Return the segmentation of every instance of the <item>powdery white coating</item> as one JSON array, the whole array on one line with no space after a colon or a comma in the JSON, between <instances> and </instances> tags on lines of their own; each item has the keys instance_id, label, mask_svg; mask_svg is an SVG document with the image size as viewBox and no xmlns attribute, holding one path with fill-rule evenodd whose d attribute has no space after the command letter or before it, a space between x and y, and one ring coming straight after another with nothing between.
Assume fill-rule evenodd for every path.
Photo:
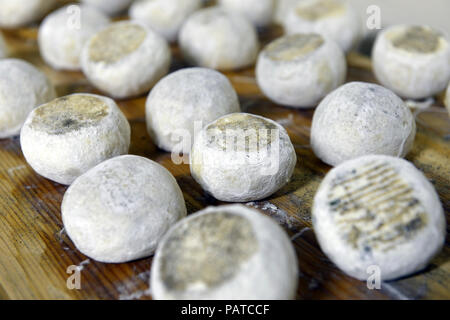
<instances>
[{"instance_id":1,"label":"powdery white coating","mask_svg":"<svg viewBox=\"0 0 450 320\"><path fill-rule=\"evenodd\" d=\"M272 42L260 52L256 67L256 78L259 86L266 96L273 101L280 104L299 108L315 106L328 93L344 83L346 76L346 62L344 54L337 44L317 34L296 34L280 38Z\"/></svg>"},{"instance_id":2,"label":"powdery white coating","mask_svg":"<svg viewBox=\"0 0 450 320\"><path fill-rule=\"evenodd\" d=\"M0 62L0 138L5 138L18 135L22 126L32 109L55 98L56 94L54 87L46 75L27 62L17 59L2 59Z\"/></svg>"},{"instance_id":3,"label":"powdery white coating","mask_svg":"<svg viewBox=\"0 0 450 320\"><path fill-rule=\"evenodd\" d=\"M267 26L271 24L274 13L275 7L275 0L244 0L246 1L238 0L219 0L218 3L222 8L233 13L241 14L253 23L256 27L263 27Z\"/></svg>"},{"instance_id":4,"label":"powdery white coating","mask_svg":"<svg viewBox=\"0 0 450 320\"><path fill-rule=\"evenodd\" d=\"M152 264L150 284L154 299L163 300L175 299L250 300L294 299L298 282L298 264L293 246L285 231L270 218L253 209L240 205L226 205L228 206L210 207L198 212L179 222L170 229L159 244ZM178 244L187 247L187 251L169 252L170 248ZM200 273L181 272L190 268L199 269ZM180 267L179 273L174 274L173 264ZM198 232L205 236L204 240L199 240ZM180 265L184 260L189 260L189 265Z\"/></svg>"},{"instance_id":5,"label":"powdery white coating","mask_svg":"<svg viewBox=\"0 0 450 320\"><path fill-rule=\"evenodd\" d=\"M7 57L9 53L7 52L9 51L3 35L0 31L0 59L2 59Z\"/></svg>"},{"instance_id":6,"label":"powdery white coating","mask_svg":"<svg viewBox=\"0 0 450 320\"><path fill-rule=\"evenodd\" d=\"M374 272L368 270L369 265L380 267L380 276L383 281L394 279L408 275L423 269L440 250L444 244L446 233L446 223L443 209L438 196L432 185L421 172L410 163L402 159L388 156L372 155L347 161L330 171L322 182L315 196L312 211L314 230L322 250L338 267L351 276L364 281Z\"/></svg>"},{"instance_id":7,"label":"powdery white coating","mask_svg":"<svg viewBox=\"0 0 450 320\"><path fill-rule=\"evenodd\" d=\"M312 122L311 133L311 146L316 156L326 163L333 166L337 165L344 161L369 154L380 154L403 157L408 153L413 144L416 131L416 126L414 117L403 101L391 91L378 85L360 82L351 82L337 89L328 95L319 105L315 111Z\"/></svg>"},{"instance_id":8,"label":"powdery white coating","mask_svg":"<svg viewBox=\"0 0 450 320\"><path fill-rule=\"evenodd\" d=\"M278 24L282 25L285 18L291 9L300 0L277 0L274 15L274 21Z\"/></svg>"},{"instance_id":9,"label":"powdery white coating","mask_svg":"<svg viewBox=\"0 0 450 320\"><path fill-rule=\"evenodd\" d=\"M167 42L160 36L141 23L129 21L113 23L92 37L87 43L82 51L81 60L82 69L88 80L101 90L116 98L125 98L139 95L146 92L162 77L169 71L171 59L171 53ZM137 31L146 32L140 43L133 43L137 48L129 47L130 38L134 33L138 38ZM112 59L111 61L91 59L94 54L97 56L105 55ZM115 56L115 50L119 47L125 50L131 49L121 56ZM135 29L129 33L127 29Z\"/></svg>"},{"instance_id":10,"label":"powdery white coating","mask_svg":"<svg viewBox=\"0 0 450 320\"><path fill-rule=\"evenodd\" d=\"M256 29L248 20L239 15L229 13L218 7L202 9L191 15L181 29L179 36L179 44L183 54L187 60L195 65L216 69L227 70L243 68L254 64L259 50L259 44Z\"/></svg>"},{"instance_id":11,"label":"powdery white coating","mask_svg":"<svg viewBox=\"0 0 450 320\"><path fill-rule=\"evenodd\" d=\"M186 216L186 208L182 193L175 179L169 171L157 163L142 157L130 155L124 155L103 162L77 178L65 193L61 208L63 224L67 233L77 248L84 254L95 260L110 263L121 263L145 257L153 254L160 239L172 225L182 218Z\"/></svg>"},{"instance_id":12,"label":"powdery white coating","mask_svg":"<svg viewBox=\"0 0 450 320\"><path fill-rule=\"evenodd\" d=\"M161 80L151 91L146 102L146 119L148 132L159 147L170 152L177 146L181 147L179 139L183 137L189 140L183 149L183 153L190 153L194 137L196 121L200 125L199 129L224 115L240 111L238 96L228 79L223 75L215 70L203 68L187 68L170 74Z\"/></svg>"},{"instance_id":13,"label":"powdery white coating","mask_svg":"<svg viewBox=\"0 0 450 320\"><path fill-rule=\"evenodd\" d=\"M75 94L56 99L33 110L29 115L22 129L20 138L22 150L29 165L39 174L58 183L69 185L79 176L98 164L110 158L128 153L130 142L130 127L127 120L114 101L106 97L89 94Z\"/></svg>"},{"instance_id":14,"label":"powdery white coating","mask_svg":"<svg viewBox=\"0 0 450 320\"><path fill-rule=\"evenodd\" d=\"M80 70L80 55L83 47L89 38L109 23L109 18L100 11L92 7L84 5L79 6L80 9L79 14L80 22L72 21L74 13L70 5L61 8L48 15L43 21L39 28L38 39L40 53L46 63L56 69L75 70Z\"/></svg>"},{"instance_id":15,"label":"powdery white coating","mask_svg":"<svg viewBox=\"0 0 450 320\"><path fill-rule=\"evenodd\" d=\"M335 41L343 50L347 52L354 46L361 34L361 25L357 14L353 8L348 2L341 0L303 0L298 2L295 6L291 7L285 18L283 25L286 33L289 34L314 32L318 33Z\"/></svg>"},{"instance_id":16,"label":"powdery white coating","mask_svg":"<svg viewBox=\"0 0 450 320\"><path fill-rule=\"evenodd\" d=\"M135 0L106 0L108 1L102 0L81 0L82 3L93 6L109 15L115 15L120 13L126 10L134 1Z\"/></svg>"},{"instance_id":17,"label":"powdery white coating","mask_svg":"<svg viewBox=\"0 0 450 320\"><path fill-rule=\"evenodd\" d=\"M11 0L0 0L0 28L16 28L25 26L31 23L36 22L42 18L52 9L58 4L58 0L29 0L25 1Z\"/></svg>"},{"instance_id":18,"label":"powdery white coating","mask_svg":"<svg viewBox=\"0 0 450 320\"><path fill-rule=\"evenodd\" d=\"M378 36L374 46L372 55L374 72L379 82L399 95L406 98L414 99L418 99L432 96L444 90L450 80L450 43L448 38L427 26L396 25L383 30ZM408 40L415 43L410 43L408 47L400 46L403 37L403 44Z\"/></svg>"},{"instance_id":19,"label":"powdery white coating","mask_svg":"<svg viewBox=\"0 0 450 320\"><path fill-rule=\"evenodd\" d=\"M201 8L202 4L202 0L185 0L181 1L177 0L144 0L134 2L130 8L129 13L131 19L139 21L145 24L150 28L166 38L167 41L173 42L177 40L178 34L181 27L186 20L192 13Z\"/></svg>"},{"instance_id":20,"label":"powdery white coating","mask_svg":"<svg viewBox=\"0 0 450 320\"><path fill-rule=\"evenodd\" d=\"M286 131L281 125L269 119L260 116L244 113L234 113L220 118L202 129L195 137L194 144L191 151L190 168L193 178L208 192L218 200L230 202L245 202L258 200L268 197L283 187L290 179L293 173L297 159L294 148Z\"/></svg>"}]
</instances>

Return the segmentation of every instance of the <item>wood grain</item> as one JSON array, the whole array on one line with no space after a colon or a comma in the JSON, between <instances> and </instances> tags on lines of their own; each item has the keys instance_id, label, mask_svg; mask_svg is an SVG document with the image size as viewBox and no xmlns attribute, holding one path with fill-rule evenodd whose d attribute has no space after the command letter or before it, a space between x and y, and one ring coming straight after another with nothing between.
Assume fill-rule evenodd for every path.
<instances>
[{"instance_id":1,"label":"wood grain","mask_svg":"<svg viewBox=\"0 0 450 320\"><path fill-rule=\"evenodd\" d=\"M40 177L27 164L22 155L18 138L0 140L0 299L152 299L148 284L152 258L121 264L104 264L91 260L76 250L64 231L60 214L60 206L66 187ZM298 161L292 181L284 188L266 200L248 204L277 220L287 231L291 237L297 253L300 269L298 299L449 299L450 249L448 238L444 249L432 262L426 270L400 280L383 283L381 290L369 290L365 283L348 277L335 267L320 250L312 229L310 211L313 196L323 177L330 168L315 157L309 146L309 134L313 110L300 111L275 105L267 100L261 93L256 84L253 69L225 73L238 92L244 111L262 115L278 121L287 129L297 152ZM444 108L438 104L432 108L417 115L418 130L414 148L407 158L423 171L436 187L448 218L450 194L449 186L450 174L450 123ZM173 165L169 154L157 149L146 132L144 116L145 96L117 102L131 123L132 130L132 141L130 153L147 157L161 163L173 173L183 191L189 214L207 206L222 204L205 193L192 178L187 165ZM46 73L56 85L59 96L79 92L98 93L79 72L59 72L51 69L43 63L38 53L35 28L6 32L7 40L13 51L13 56L28 60ZM370 59L352 54L348 57L350 66L348 80L374 81L370 66ZM66 271L71 264L81 267L81 290L69 290L65 284L70 275ZM280 29L265 30L261 37L265 43L280 34ZM178 49L173 47L174 59L172 71L185 66L179 55Z\"/></svg>"}]
</instances>

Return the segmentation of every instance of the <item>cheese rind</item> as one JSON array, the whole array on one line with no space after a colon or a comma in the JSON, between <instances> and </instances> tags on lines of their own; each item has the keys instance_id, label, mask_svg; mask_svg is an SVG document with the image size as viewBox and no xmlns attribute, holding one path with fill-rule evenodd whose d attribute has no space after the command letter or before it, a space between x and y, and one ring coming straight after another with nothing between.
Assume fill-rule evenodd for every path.
<instances>
[{"instance_id":1,"label":"cheese rind","mask_svg":"<svg viewBox=\"0 0 450 320\"><path fill-rule=\"evenodd\" d=\"M371 155L344 162L329 172L321 184L314 198L312 214L315 232L322 249L333 262L346 273L361 280L365 280L371 275L368 268L374 266L379 267L381 280L390 280L411 274L424 268L428 263L442 248L446 235L444 213L436 191L424 175L411 164L405 160L393 157L378 155Z\"/></svg>"},{"instance_id":2,"label":"cheese rind","mask_svg":"<svg viewBox=\"0 0 450 320\"><path fill-rule=\"evenodd\" d=\"M152 264L150 285L154 299L225 299L294 299L298 281L298 265L292 244L285 232L276 222L255 210L242 205L226 205L228 206L211 207L193 214L179 222L170 229L159 244Z\"/></svg>"}]
</instances>

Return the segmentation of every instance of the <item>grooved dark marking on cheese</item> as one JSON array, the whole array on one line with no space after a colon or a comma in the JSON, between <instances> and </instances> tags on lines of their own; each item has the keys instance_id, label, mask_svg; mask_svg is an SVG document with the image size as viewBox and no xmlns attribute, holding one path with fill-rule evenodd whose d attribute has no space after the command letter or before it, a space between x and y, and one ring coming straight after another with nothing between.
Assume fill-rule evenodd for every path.
<instances>
[{"instance_id":1,"label":"grooved dark marking on cheese","mask_svg":"<svg viewBox=\"0 0 450 320\"><path fill-rule=\"evenodd\" d=\"M387 251L412 238L427 224L427 216L424 208L420 201L414 197L413 190L399 174L395 168L384 162L375 162L347 172L338 176L332 181L328 195L328 204L330 208L343 239L354 248L366 253L375 250Z\"/></svg>"},{"instance_id":2,"label":"grooved dark marking on cheese","mask_svg":"<svg viewBox=\"0 0 450 320\"><path fill-rule=\"evenodd\" d=\"M179 226L172 234L161 250L161 274L163 282L168 289L181 291L189 288L190 285L200 284L210 287L216 287L230 279L239 271L240 266L251 258L258 248L258 243L250 223L247 219L239 215L223 212L213 212L215 213L198 216Z\"/></svg>"}]
</instances>

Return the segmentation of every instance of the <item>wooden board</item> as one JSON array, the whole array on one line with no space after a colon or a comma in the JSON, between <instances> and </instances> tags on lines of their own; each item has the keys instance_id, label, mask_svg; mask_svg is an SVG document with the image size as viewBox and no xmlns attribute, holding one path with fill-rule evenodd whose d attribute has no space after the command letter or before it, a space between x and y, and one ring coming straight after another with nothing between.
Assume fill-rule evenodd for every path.
<instances>
[{"instance_id":1,"label":"wooden board","mask_svg":"<svg viewBox=\"0 0 450 320\"><path fill-rule=\"evenodd\" d=\"M105 264L93 261L76 250L64 231L60 214L60 206L66 187L45 179L34 173L24 160L18 138L0 140L0 299L152 299L148 284L152 258L121 264ZM300 269L298 299L450 299L450 248L448 238L444 249L431 263L427 269L412 276L382 284L381 290L369 290L365 283L348 277L335 267L321 252L312 229L310 211L312 200L319 183L330 168L315 157L309 146L309 133L313 110L300 111L274 105L263 96L256 85L253 70L249 69L227 74L239 94L244 111L262 115L278 121L287 129L296 149L298 161L292 181L287 186L266 200L248 204L275 218L290 234L297 253ZM438 191L448 218L450 194L449 188L450 172L450 124L446 112L438 101L437 106L418 115L418 131L414 148L408 157L433 183ZM173 173L183 191L189 214L205 207L222 204L206 194L192 178L187 165L173 165L170 155L157 149L146 132L144 116L145 96L139 98L117 102L129 120L132 128L132 141L130 153L147 157L161 163ZM57 72L46 66L39 56L36 40L36 29L30 28L7 33L7 41L12 48L14 56L31 62L45 72L57 86L58 95L64 95L76 92L89 92L98 93L79 72ZM348 59L352 66L349 70L349 80L374 81L368 59L354 55ZM79 266L81 271L81 289L69 290L66 285L68 277L67 268L72 265ZM177 49L173 47L174 55L173 70L184 66ZM261 39L265 42L279 34L279 29L265 32Z\"/></svg>"}]
</instances>

